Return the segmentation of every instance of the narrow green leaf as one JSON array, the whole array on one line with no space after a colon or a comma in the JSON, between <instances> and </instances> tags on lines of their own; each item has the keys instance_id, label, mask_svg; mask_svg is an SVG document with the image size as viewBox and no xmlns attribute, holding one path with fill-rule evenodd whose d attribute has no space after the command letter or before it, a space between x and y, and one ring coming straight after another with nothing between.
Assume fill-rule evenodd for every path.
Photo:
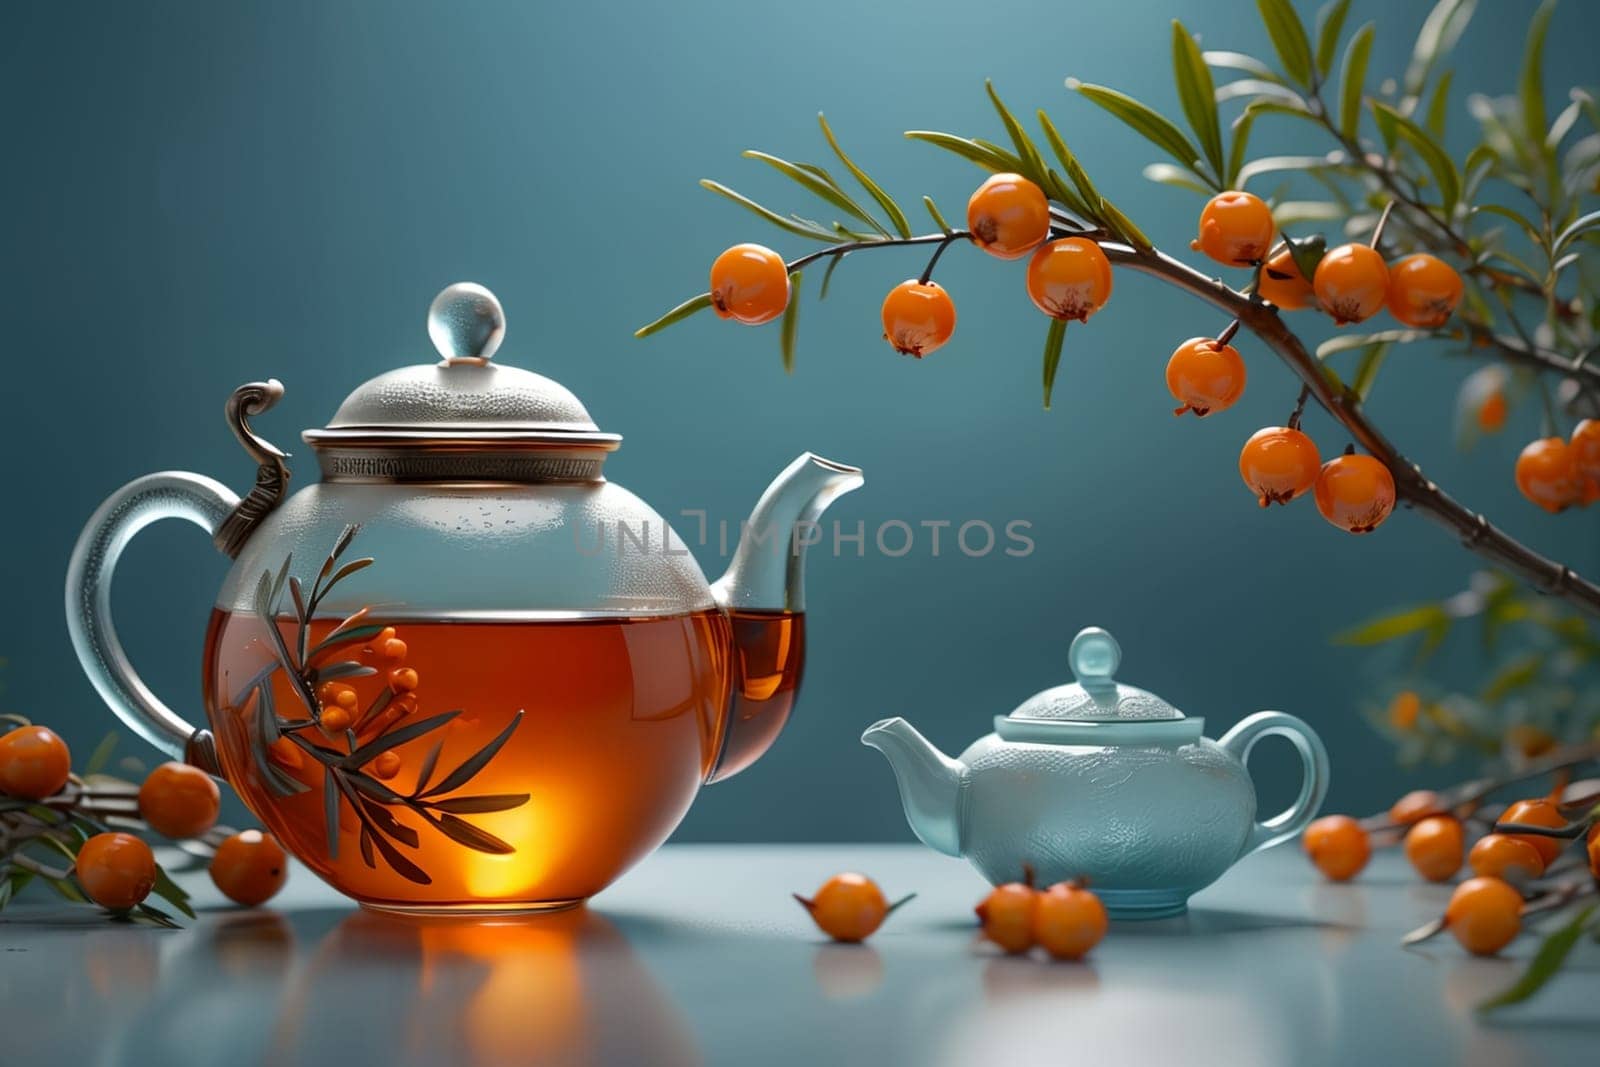
<instances>
[{"instance_id":1,"label":"narrow green leaf","mask_svg":"<svg viewBox=\"0 0 1600 1067\"><path fill-rule=\"evenodd\" d=\"M1099 215L1112 230L1125 241L1143 253L1150 253L1153 249L1152 243L1139 227L1106 198L1102 196L1099 202Z\"/></svg>"},{"instance_id":2,"label":"narrow green leaf","mask_svg":"<svg viewBox=\"0 0 1600 1067\"><path fill-rule=\"evenodd\" d=\"M1043 405L1045 410L1050 410L1054 384L1062 352L1065 331L1067 323L1064 319L1052 318L1048 327L1043 356Z\"/></svg>"},{"instance_id":3,"label":"narrow green leaf","mask_svg":"<svg viewBox=\"0 0 1600 1067\"><path fill-rule=\"evenodd\" d=\"M895 201L857 165L844 152L823 114L818 113L819 125L830 147L846 168L879 205L902 238L911 237L909 224L903 212Z\"/></svg>"},{"instance_id":4,"label":"narrow green leaf","mask_svg":"<svg viewBox=\"0 0 1600 1067\"><path fill-rule=\"evenodd\" d=\"M427 792L426 796L449 793L464 786L486 766L510 738L522 720L524 713L520 709L503 730L492 740L460 764L441 781Z\"/></svg>"},{"instance_id":5,"label":"narrow green leaf","mask_svg":"<svg viewBox=\"0 0 1600 1067\"><path fill-rule=\"evenodd\" d=\"M1087 176L1046 112L1041 108L1036 114L1052 151L1076 187L1076 191L1069 190L1063 186L1057 190L1058 198L1072 211L1087 221L1098 222L1098 216L1089 206L1097 202L1098 198Z\"/></svg>"},{"instance_id":6,"label":"narrow green leaf","mask_svg":"<svg viewBox=\"0 0 1600 1067\"><path fill-rule=\"evenodd\" d=\"M528 801L530 794L503 794L460 797L431 802L430 806L436 810L456 814L472 814L491 813L513 809L520 806Z\"/></svg>"},{"instance_id":7,"label":"narrow green leaf","mask_svg":"<svg viewBox=\"0 0 1600 1067\"><path fill-rule=\"evenodd\" d=\"M1565 925L1548 935L1518 980L1505 991L1479 1004L1477 1011L1484 1012L1524 1001L1540 990L1561 968L1582 934L1586 923L1599 905L1591 904L1579 912Z\"/></svg>"},{"instance_id":8,"label":"narrow green leaf","mask_svg":"<svg viewBox=\"0 0 1600 1067\"><path fill-rule=\"evenodd\" d=\"M1003 102L991 81L986 80L985 87L992 104L1006 129L1018 157L1023 164L1022 175L1041 185L1047 184L1046 169L1036 146L1021 125Z\"/></svg>"},{"instance_id":9,"label":"narrow green leaf","mask_svg":"<svg viewBox=\"0 0 1600 1067\"><path fill-rule=\"evenodd\" d=\"M788 302L783 313L780 325L780 344L783 366L786 373L793 373L799 302L802 271L796 271L789 275L790 289Z\"/></svg>"},{"instance_id":10,"label":"narrow green leaf","mask_svg":"<svg viewBox=\"0 0 1600 1067\"><path fill-rule=\"evenodd\" d=\"M1292 258L1304 279L1312 279L1326 251L1326 238L1318 232L1305 238L1294 238L1285 236Z\"/></svg>"},{"instance_id":11,"label":"narrow green leaf","mask_svg":"<svg viewBox=\"0 0 1600 1067\"><path fill-rule=\"evenodd\" d=\"M1435 179L1442 201L1444 213L1447 219L1452 215L1460 196L1461 178L1455 164L1442 145L1420 126L1385 103L1375 100L1371 102L1375 114L1386 116L1395 129L1419 154Z\"/></svg>"},{"instance_id":12,"label":"narrow green leaf","mask_svg":"<svg viewBox=\"0 0 1600 1067\"><path fill-rule=\"evenodd\" d=\"M1238 71L1248 74L1254 78L1283 85L1283 79L1279 74L1264 63L1252 56L1237 52L1209 50L1202 52L1202 57L1209 66Z\"/></svg>"},{"instance_id":13,"label":"narrow green leaf","mask_svg":"<svg viewBox=\"0 0 1600 1067\"><path fill-rule=\"evenodd\" d=\"M1212 195L1215 190L1199 182L1190 170L1168 163L1150 163L1143 168L1142 173L1147 180L1175 187L1187 189L1208 197Z\"/></svg>"},{"instance_id":14,"label":"narrow green leaf","mask_svg":"<svg viewBox=\"0 0 1600 1067\"><path fill-rule=\"evenodd\" d=\"M821 301L826 299L829 290L829 286L835 269L849 253L843 253L830 256L828 264L824 272L822 281L819 291L818 300Z\"/></svg>"},{"instance_id":15,"label":"narrow green leaf","mask_svg":"<svg viewBox=\"0 0 1600 1067\"><path fill-rule=\"evenodd\" d=\"M1159 113L1133 98L1115 90L1102 86L1069 81L1069 85L1098 105L1118 118L1172 156L1181 164L1195 172L1202 180L1215 187L1215 180L1198 169L1201 154L1178 127Z\"/></svg>"},{"instance_id":16,"label":"narrow green leaf","mask_svg":"<svg viewBox=\"0 0 1600 1067\"><path fill-rule=\"evenodd\" d=\"M1300 200L1284 200L1273 203L1272 214L1281 229L1287 226L1308 223L1318 223L1341 222L1348 217L1348 210L1336 203L1328 201Z\"/></svg>"},{"instance_id":17,"label":"narrow green leaf","mask_svg":"<svg viewBox=\"0 0 1600 1067\"><path fill-rule=\"evenodd\" d=\"M635 331L635 338L644 338L710 307L712 303L711 296L709 292L688 299L659 318Z\"/></svg>"},{"instance_id":18,"label":"narrow green leaf","mask_svg":"<svg viewBox=\"0 0 1600 1067\"><path fill-rule=\"evenodd\" d=\"M1337 635L1333 639L1334 643L1344 645L1367 646L1380 644L1416 633L1449 625L1450 617L1441 605L1429 604L1383 616Z\"/></svg>"},{"instance_id":19,"label":"narrow green leaf","mask_svg":"<svg viewBox=\"0 0 1600 1067\"><path fill-rule=\"evenodd\" d=\"M1370 22L1358 30L1347 46L1341 70L1339 123L1340 133L1347 139L1353 141L1357 138L1365 78L1371 49L1375 33L1375 24Z\"/></svg>"},{"instance_id":20,"label":"narrow green leaf","mask_svg":"<svg viewBox=\"0 0 1600 1067\"><path fill-rule=\"evenodd\" d=\"M1172 61L1176 86L1185 115L1215 174L1220 175L1224 172L1224 151L1213 80L1196 41L1178 19L1172 20Z\"/></svg>"},{"instance_id":21,"label":"narrow green leaf","mask_svg":"<svg viewBox=\"0 0 1600 1067\"><path fill-rule=\"evenodd\" d=\"M807 190L853 217L863 222L882 235L889 236L889 231L852 199L832 183L815 173L775 156L755 150L748 150L743 153L744 157L764 162L799 184Z\"/></svg>"},{"instance_id":22,"label":"narrow green leaf","mask_svg":"<svg viewBox=\"0 0 1600 1067\"><path fill-rule=\"evenodd\" d=\"M1238 189L1238 177L1248 157L1248 143L1252 127L1257 113L1247 109L1232 122L1232 144L1226 173L1222 182L1229 189Z\"/></svg>"},{"instance_id":23,"label":"narrow green leaf","mask_svg":"<svg viewBox=\"0 0 1600 1067\"><path fill-rule=\"evenodd\" d=\"M1514 223L1526 234L1536 247L1543 246L1543 235L1535 224L1513 209L1500 204L1486 203L1474 207L1472 211L1473 215L1482 214L1491 214L1508 220Z\"/></svg>"},{"instance_id":24,"label":"narrow green leaf","mask_svg":"<svg viewBox=\"0 0 1600 1067\"><path fill-rule=\"evenodd\" d=\"M1262 174L1288 171L1302 173L1328 166L1328 161L1325 157L1315 156L1277 156L1273 157L1261 157L1250 161L1240 169L1238 177L1240 189L1253 178Z\"/></svg>"},{"instance_id":25,"label":"narrow green leaf","mask_svg":"<svg viewBox=\"0 0 1600 1067\"><path fill-rule=\"evenodd\" d=\"M339 814L340 790L335 780L336 770L331 766L326 766L323 783L323 797L325 844L328 859L337 860L339 853Z\"/></svg>"},{"instance_id":26,"label":"narrow green leaf","mask_svg":"<svg viewBox=\"0 0 1600 1067\"><path fill-rule=\"evenodd\" d=\"M100 741L90 755L81 773L86 777L100 773L108 766L118 741L118 734L113 731L107 733Z\"/></svg>"},{"instance_id":27,"label":"narrow green leaf","mask_svg":"<svg viewBox=\"0 0 1600 1067\"><path fill-rule=\"evenodd\" d=\"M699 182L703 187L740 205L770 223L789 232L816 240L835 243L840 243L848 239L839 234L810 225L800 223L779 214L719 183L709 179L703 179Z\"/></svg>"},{"instance_id":28,"label":"narrow green leaf","mask_svg":"<svg viewBox=\"0 0 1600 1067\"><path fill-rule=\"evenodd\" d=\"M1235 99L1244 98L1257 99L1268 98L1304 111L1307 107L1305 98L1293 89L1279 83L1247 78L1234 80L1216 88L1214 95L1215 102L1219 104Z\"/></svg>"},{"instance_id":29,"label":"narrow green leaf","mask_svg":"<svg viewBox=\"0 0 1600 1067\"><path fill-rule=\"evenodd\" d=\"M494 835L449 813L441 815L435 826L458 843L477 851L493 854L510 854L516 851L513 846Z\"/></svg>"},{"instance_id":30,"label":"narrow green leaf","mask_svg":"<svg viewBox=\"0 0 1600 1067\"><path fill-rule=\"evenodd\" d=\"M1375 383L1378 374L1391 348L1391 344L1386 342L1372 345L1365 349L1357 366L1351 389L1363 403L1368 398Z\"/></svg>"},{"instance_id":31,"label":"narrow green leaf","mask_svg":"<svg viewBox=\"0 0 1600 1067\"><path fill-rule=\"evenodd\" d=\"M1493 675L1483 689L1481 696L1482 702L1494 704L1516 691L1527 687L1537 679L1544 661L1544 654L1535 652L1515 657Z\"/></svg>"},{"instance_id":32,"label":"narrow green leaf","mask_svg":"<svg viewBox=\"0 0 1600 1067\"><path fill-rule=\"evenodd\" d=\"M1378 331L1365 334L1342 334L1324 341L1317 347L1315 354L1318 359L1325 359L1335 354L1380 344L1403 344L1432 338L1436 335L1432 331L1395 329Z\"/></svg>"},{"instance_id":33,"label":"narrow green leaf","mask_svg":"<svg viewBox=\"0 0 1600 1067\"><path fill-rule=\"evenodd\" d=\"M1526 135L1530 143L1539 144L1546 134L1546 113L1543 85L1543 49L1551 17L1555 8L1555 0L1544 0L1531 19L1525 47L1522 69L1519 78L1519 94Z\"/></svg>"},{"instance_id":34,"label":"narrow green leaf","mask_svg":"<svg viewBox=\"0 0 1600 1067\"><path fill-rule=\"evenodd\" d=\"M1587 233L1600 229L1600 211L1594 211L1579 218L1560 232L1556 238L1553 247L1553 253L1559 254L1573 241Z\"/></svg>"},{"instance_id":35,"label":"narrow green leaf","mask_svg":"<svg viewBox=\"0 0 1600 1067\"><path fill-rule=\"evenodd\" d=\"M922 198L925 208L932 219L941 232L948 235L952 232L950 227L937 207L934 201L930 196L924 195ZM838 257L834 257L836 262Z\"/></svg>"},{"instance_id":36,"label":"narrow green leaf","mask_svg":"<svg viewBox=\"0 0 1600 1067\"><path fill-rule=\"evenodd\" d=\"M1257 0L1258 9L1286 74L1301 85L1311 86L1314 77L1311 48L1304 26L1288 0Z\"/></svg>"},{"instance_id":37,"label":"narrow green leaf","mask_svg":"<svg viewBox=\"0 0 1600 1067\"><path fill-rule=\"evenodd\" d=\"M1319 119L1304 105L1280 99L1260 98L1247 105L1246 113L1252 114L1269 113L1286 115L1314 123L1320 123Z\"/></svg>"},{"instance_id":38,"label":"narrow green leaf","mask_svg":"<svg viewBox=\"0 0 1600 1067\"><path fill-rule=\"evenodd\" d=\"M193 920L197 917L190 903L189 894L176 884L165 869L158 865L156 869L156 881L152 891L156 895L165 900L186 917Z\"/></svg>"},{"instance_id":39,"label":"narrow green leaf","mask_svg":"<svg viewBox=\"0 0 1600 1067\"><path fill-rule=\"evenodd\" d=\"M923 141L967 159L992 172L1017 171L1021 165L1020 161L1006 153L994 151L974 140L936 131L912 130L904 134L909 139Z\"/></svg>"},{"instance_id":40,"label":"narrow green leaf","mask_svg":"<svg viewBox=\"0 0 1600 1067\"><path fill-rule=\"evenodd\" d=\"M1319 74L1325 77L1330 71L1335 56L1337 52L1338 40L1348 12L1350 0L1331 0L1318 11L1317 26L1316 64Z\"/></svg>"},{"instance_id":41,"label":"narrow green leaf","mask_svg":"<svg viewBox=\"0 0 1600 1067\"><path fill-rule=\"evenodd\" d=\"M443 726L461 714L460 708L425 718L388 731L356 749L340 761L347 769L356 769L370 761L380 754Z\"/></svg>"},{"instance_id":42,"label":"narrow green leaf","mask_svg":"<svg viewBox=\"0 0 1600 1067\"><path fill-rule=\"evenodd\" d=\"M1434 89L1425 120L1427 128L1432 135L1441 139L1445 136L1448 108L1449 91L1453 81L1453 70L1446 70L1440 77Z\"/></svg>"},{"instance_id":43,"label":"narrow green leaf","mask_svg":"<svg viewBox=\"0 0 1600 1067\"><path fill-rule=\"evenodd\" d=\"M1439 0L1425 19L1415 42L1412 55L1402 80L1404 95L1413 99L1419 96L1438 58L1453 49L1471 18L1476 5L1475 0Z\"/></svg>"}]
</instances>

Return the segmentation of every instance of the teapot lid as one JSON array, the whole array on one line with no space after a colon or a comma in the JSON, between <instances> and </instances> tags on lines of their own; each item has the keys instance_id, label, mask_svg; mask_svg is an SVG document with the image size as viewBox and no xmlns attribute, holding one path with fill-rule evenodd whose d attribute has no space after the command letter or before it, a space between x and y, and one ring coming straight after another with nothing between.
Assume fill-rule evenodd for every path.
<instances>
[{"instance_id":1,"label":"teapot lid","mask_svg":"<svg viewBox=\"0 0 1600 1067\"><path fill-rule=\"evenodd\" d=\"M1162 698L1144 690L1117 682L1113 676L1120 664L1121 653L1118 643L1110 633L1098 627L1089 627L1080 631L1071 643L1068 656L1076 682L1047 689L1029 698L1011 713L1009 720L1037 720L1099 723L1103 722L1162 721L1184 719L1183 713Z\"/></svg>"},{"instance_id":2,"label":"teapot lid","mask_svg":"<svg viewBox=\"0 0 1600 1067\"><path fill-rule=\"evenodd\" d=\"M344 401L326 426L301 435L316 451L325 478L331 481L598 481L605 455L619 447L621 436L601 432L577 397L561 384L528 370L491 362L505 336L505 317L498 299L482 285L459 282L440 291L428 310L428 331L442 361L392 370L362 383Z\"/></svg>"}]
</instances>

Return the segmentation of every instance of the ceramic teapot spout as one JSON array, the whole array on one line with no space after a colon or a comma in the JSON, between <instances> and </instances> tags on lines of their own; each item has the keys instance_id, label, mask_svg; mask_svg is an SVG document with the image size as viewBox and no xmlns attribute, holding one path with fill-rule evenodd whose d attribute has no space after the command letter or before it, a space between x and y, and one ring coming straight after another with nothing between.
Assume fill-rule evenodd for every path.
<instances>
[{"instance_id":1,"label":"ceramic teapot spout","mask_svg":"<svg viewBox=\"0 0 1600 1067\"><path fill-rule=\"evenodd\" d=\"M896 717L875 723L860 737L863 743L880 751L888 761L896 777L905 814L912 829L923 843L946 855L961 855L960 843L959 792L965 768L963 764L944 755L903 718Z\"/></svg>"},{"instance_id":2,"label":"ceramic teapot spout","mask_svg":"<svg viewBox=\"0 0 1600 1067\"><path fill-rule=\"evenodd\" d=\"M763 493L743 527L737 550L726 572L711 587L717 603L725 609L776 612L800 612L804 610L804 563L806 547L823 539L816 521L834 500L864 484L859 468L833 462L807 451L786 467Z\"/></svg>"}]
</instances>

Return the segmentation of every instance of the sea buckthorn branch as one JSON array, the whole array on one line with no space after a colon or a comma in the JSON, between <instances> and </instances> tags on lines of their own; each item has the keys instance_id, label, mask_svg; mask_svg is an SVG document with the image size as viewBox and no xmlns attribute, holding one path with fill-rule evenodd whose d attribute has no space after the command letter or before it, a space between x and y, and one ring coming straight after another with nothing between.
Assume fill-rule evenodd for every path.
<instances>
[{"instance_id":1,"label":"sea buckthorn branch","mask_svg":"<svg viewBox=\"0 0 1600 1067\"><path fill-rule=\"evenodd\" d=\"M1529 548L1490 522L1484 515L1466 508L1422 473L1363 412L1358 396L1333 379L1276 310L1161 252L1145 252L1107 240L1100 245L1112 263L1154 276L1233 316L1263 342L1299 377L1314 399L1367 451L1391 469L1400 498L1458 536L1469 549L1529 582L1534 587L1571 602L1600 616L1600 586L1578 575L1572 569Z\"/></svg>"}]
</instances>

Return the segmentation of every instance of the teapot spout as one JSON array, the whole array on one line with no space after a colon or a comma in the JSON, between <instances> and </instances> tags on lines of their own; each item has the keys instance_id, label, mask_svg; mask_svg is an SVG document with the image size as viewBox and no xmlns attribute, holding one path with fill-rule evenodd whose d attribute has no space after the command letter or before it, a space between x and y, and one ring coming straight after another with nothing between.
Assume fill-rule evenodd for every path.
<instances>
[{"instance_id":1,"label":"teapot spout","mask_svg":"<svg viewBox=\"0 0 1600 1067\"><path fill-rule=\"evenodd\" d=\"M817 519L835 499L863 485L861 469L837 463L807 452L788 465L764 492L743 527L735 554L726 572L711 587L717 603L725 609L800 612L804 610L804 563L806 547L822 539Z\"/></svg>"},{"instance_id":2,"label":"teapot spout","mask_svg":"<svg viewBox=\"0 0 1600 1067\"><path fill-rule=\"evenodd\" d=\"M946 756L904 719L896 717L873 724L861 736L863 743L880 751L888 761L895 775L908 823L922 843L944 854L955 856L961 855L959 806L960 784L966 769L963 764Z\"/></svg>"}]
</instances>

